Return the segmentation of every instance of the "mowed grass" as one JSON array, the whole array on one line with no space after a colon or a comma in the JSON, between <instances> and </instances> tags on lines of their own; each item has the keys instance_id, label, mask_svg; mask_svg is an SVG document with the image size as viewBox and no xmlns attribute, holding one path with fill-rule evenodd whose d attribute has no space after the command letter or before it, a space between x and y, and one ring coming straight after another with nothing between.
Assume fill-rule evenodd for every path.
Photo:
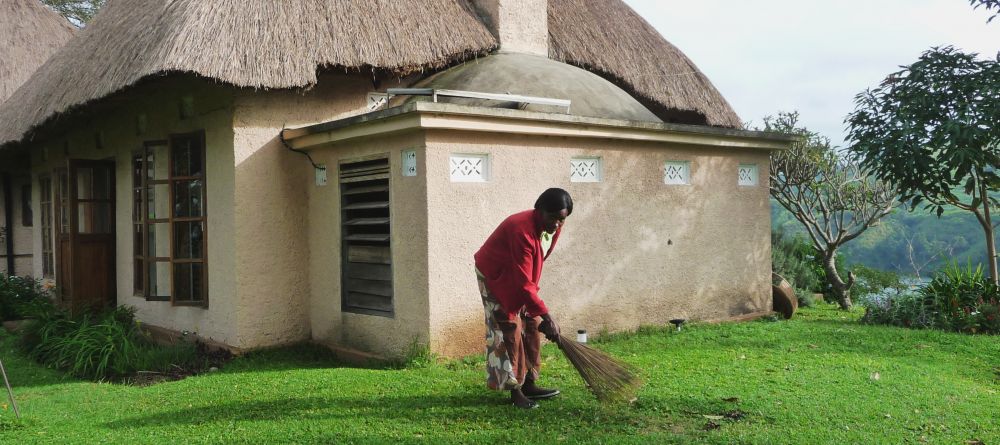
<instances>
[{"instance_id":1,"label":"mowed grass","mask_svg":"<svg viewBox=\"0 0 1000 445\"><path fill-rule=\"evenodd\" d=\"M638 333L608 336L594 345L638 368L646 383L633 405L602 406L594 400L555 346L544 347L543 384L561 387L563 395L530 412L510 408L504 394L485 391L481 357L399 369L368 369L343 366L322 349L307 347L261 352L233 361L222 370L178 381L143 387L76 381L33 364L15 351L13 337L3 334L0 346L24 419L17 422L10 408L0 409L0 443L256 443L762 443L947 443L1000 443L1000 338L858 325L859 312L845 313L828 306L800 311L793 321L690 325L679 333L666 329L642 329Z\"/></svg>"}]
</instances>

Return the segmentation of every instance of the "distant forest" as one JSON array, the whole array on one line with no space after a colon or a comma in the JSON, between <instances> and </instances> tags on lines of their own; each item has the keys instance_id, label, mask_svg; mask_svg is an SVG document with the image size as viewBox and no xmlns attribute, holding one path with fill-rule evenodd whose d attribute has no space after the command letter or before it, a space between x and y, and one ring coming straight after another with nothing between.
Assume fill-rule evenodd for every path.
<instances>
[{"instance_id":1,"label":"distant forest","mask_svg":"<svg viewBox=\"0 0 1000 445\"><path fill-rule=\"evenodd\" d=\"M957 210L946 211L940 218L919 208L912 213L902 206L881 221L880 225L869 229L858 238L844 245L842 252L848 265L860 264L877 269L911 275L929 276L949 261L957 261L961 264L968 262L986 264L985 239L980 225L971 213ZM788 234L806 237L805 231L792 215L772 200L771 207L773 229L781 228Z\"/></svg>"}]
</instances>

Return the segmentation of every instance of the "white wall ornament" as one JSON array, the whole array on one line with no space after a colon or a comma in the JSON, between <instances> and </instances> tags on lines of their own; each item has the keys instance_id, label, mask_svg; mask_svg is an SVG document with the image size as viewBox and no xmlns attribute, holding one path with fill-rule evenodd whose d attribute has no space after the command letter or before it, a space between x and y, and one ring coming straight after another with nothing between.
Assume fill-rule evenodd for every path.
<instances>
[{"instance_id":1,"label":"white wall ornament","mask_svg":"<svg viewBox=\"0 0 1000 445\"><path fill-rule=\"evenodd\" d=\"M486 182L489 178L489 157L485 154L452 154L450 157L450 177L452 182Z\"/></svg>"},{"instance_id":2,"label":"white wall ornament","mask_svg":"<svg viewBox=\"0 0 1000 445\"><path fill-rule=\"evenodd\" d=\"M374 111L386 105L388 101L388 95L385 93L372 92L367 94L367 100L366 105L368 111Z\"/></svg>"},{"instance_id":3,"label":"white wall ornament","mask_svg":"<svg viewBox=\"0 0 1000 445\"><path fill-rule=\"evenodd\" d=\"M666 161L664 165L664 184L671 185L690 185L690 161Z\"/></svg>"},{"instance_id":4,"label":"white wall ornament","mask_svg":"<svg viewBox=\"0 0 1000 445\"><path fill-rule=\"evenodd\" d=\"M738 186L756 186L758 183L758 170L756 164L740 164L738 174Z\"/></svg>"},{"instance_id":5,"label":"white wall ornament","mask_svg":"<svg viewBox=\"0 0 1000 445\"><path fill-rule=\"evenodd\" d=\"M416 154L415 150L403 150L402 153L402 176L417 176Z\"/></svg>"},{"instance_id":6,"label":"white wall ornament","mask_svg":"<svg viewBox=\"0 0 1000 445\"><path fill-rule=\"evenodd\" d=\"M570 162L570 178L571 182L595 183L602 181L602 172L603 170L602 159L598 157L581 157L579 158L572 158Z\"/></svg>"}]
</instances>

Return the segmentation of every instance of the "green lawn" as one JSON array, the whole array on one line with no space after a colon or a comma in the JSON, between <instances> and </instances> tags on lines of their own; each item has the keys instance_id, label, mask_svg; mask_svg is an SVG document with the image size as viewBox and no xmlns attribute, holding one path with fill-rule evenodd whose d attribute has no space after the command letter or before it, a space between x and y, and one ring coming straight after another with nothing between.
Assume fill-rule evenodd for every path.
<instances>
[{"instance_id":1,"label":"green lawn","mask_svg":"<svg viewBox=\"0 0 1000 445\"><path fill-rule=\"evenodd\" d=\"M319 349L306 347L257 353L234 361L218 372L143 388L75 381L32 364L15 351L13 337L0 333L0 352L10 375L24 419L18 423L9 407L0 410L0 443L419 443L784 443L934 443L963 444L976 438L987 444L1000 444L1000 338L857 325L858 312L844 313L826 307L801 311L793 321L687 326L682 333L651 329L603 340L597 346L638 367L647 383L632 406L602 407L589 396L578 377L554 346L545 346L542 383L563 388L563 395L530 412L509 407L504 396L484 390L480 357L406 369L366 369L341 366ZM708 417L742 413L740 420ZM710 421L720 426L705 430Z\"/></svg>"}]
</instances>

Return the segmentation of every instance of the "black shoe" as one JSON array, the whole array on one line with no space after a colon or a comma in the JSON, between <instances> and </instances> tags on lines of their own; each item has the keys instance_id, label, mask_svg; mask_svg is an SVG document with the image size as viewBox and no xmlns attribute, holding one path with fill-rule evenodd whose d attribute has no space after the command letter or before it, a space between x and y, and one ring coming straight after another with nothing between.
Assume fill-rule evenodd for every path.
<instances>
[{"instance_id":1,"label":"black shoe","mask_svg":"<svg viewBox=\"0 0 1000 445\"><path fill-rule=\"evenodd\" d=\"M557 389L553 389L537 388L536 391L530 393L525 391L525 395L528 399L535 400L539 400L548 399L556 396L560 394L560 391Z\"/></svg>"},{"instance_id":2,"label":"black shoe","mask_svg":"<svg viewBox=\"0 0 1000 445\"><path fill-rule=\"evenodd\" d=\"M516 402L511 404L515 407L528 410L538 408L539 404L529 398L528 403L522 406L517 404Z\"/></svg>"}]
</instances>

